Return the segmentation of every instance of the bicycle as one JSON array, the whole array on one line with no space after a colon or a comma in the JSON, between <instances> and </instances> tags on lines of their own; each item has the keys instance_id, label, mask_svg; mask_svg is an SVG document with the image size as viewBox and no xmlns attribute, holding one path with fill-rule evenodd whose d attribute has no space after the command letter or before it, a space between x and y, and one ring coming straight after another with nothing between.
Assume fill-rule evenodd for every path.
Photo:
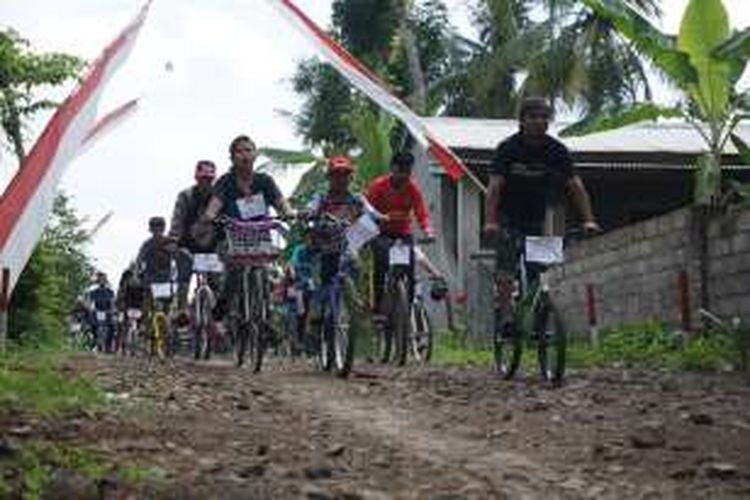
<instances>
[{"instance_id":1,"label":"bicycle","mask_svg":"<svg viewBox=\"0 0 750 500\"><path fill-rule=\"evenodd\" d=\"M219 219L226 235L226 250L223 258L231 272L236 268L240 269L240 289L233 299L233 328L235 339L235 350L236 366L241 367L244 363L246 352L250 353L253 373L260 372L267 342L271 318L271 288L268 273L270 264L276 261L281 253L281 247L275 239L281 234L286 234L286 229L278 218L264 217L256 220L249 221L227 218Z\"/></svg>"},{"instance_id":2,"label":"bicycle","mask_svg":"<svg viewBox=\"0 0 750 500\"><path fill-rule=\"evenodd\" d=\"M101 353L109 353L113 352L114 336L114 329L112 315L112 311L94 310L94 334L96 350Z\"/></svg>"},{"instance_id":3,"label":"bicycle","mask_svg":"<svg viewBox=\"0 0 750 500\"><path fill-rule=\"evenodd\" d=\"M176 291L175 286L171 281L164 283L154 283L150 284L152 304L152 332L151 341L149 347L149 355L163 360L168 355L172 355L167 348L170 343L170 325L169 316L171 307L172 299Z\"/></svg>"},{"instance_id":4,"label":"bicycle","mask_svg":"<svg viewBox=\"0 0 750 500\"><path fill-rule=\"evenodd\" d=\"M422 281L418 281L415 285L414 299L412 303L410 325L411 327L409 337L409 350L414 359L421 364L429 363L432 355L434 340L434 333L430 318L425 303L427 293L432 294L434 289L440 288L441 290L447 286L442 278L430 278L430 289L428 292L426 284Z\"/></svg>"},{"instance_id":5,"label":"bicycle","mask_svg":"<svg viewBox=\"0 0 750 500\"><path fill-rule=\"evenodd\" d=\"M376 227L374 221L366 214L353 224L347 220L326 213L311 218L314 244L322 259L337 259L335 273L316 290L320 307L320 318L317 335L317 354L320 368L325 371L332 371L339 377L344 378L349 375L353 366L356 341L356 331L352 328L353 310L357 305L355 284L357 272L354 252L368 241L369 235L378 234L372 229ZM352 238L352 227L355 231L365 227L363 238Z\"/></svg>"},{"instance_id":6,"label":"bicycle","mask_svg":"<svg viewBox=\"0 0 750 500\"><path fill-rule=\"evenodd\" d=\"M125 313L124 321L125 319L124 338L121 347L121 351L123 355L135 356L137 351L138 346L137 345L139 336L141 320L143 316L141 309L128 308Z\"/></svg>"},{"instance_id":7,"label":"bicycle","mask_svg":"<svg viewBox=\"0 0 750 500\"><path fill-rule=\"evenodd\" d=\"M377 342L376 349L381 363L387 363L392 359L395 364L402 366L406 363L410 343L414 349L415 343L421 343L423 339L414 337L413 328L413 316L412 303L409 299L410 281L410 272L414 258L414 248L403 238L387 238L389 248L388 257L389 268L385 278L382 310L386 319L376 338ZM433 243L432 239L427 238L416 241L417 245Z\"/></svg>"},{"instance_id":8,"label":"bicycle","mask_svg":"<svg viewBox=\"0 0 750 500\"><path fill-rule=\"evenodd\" d=\"M193 337L193 352L195 360L203 359L208 361L215 347L216 326L211 312L216 304L216 296L209 283L209 273L221 273L224 267L216 254L194 254L193 259L193 270L196 275L196 287L194 294L192 321Z\"/></svg>"},{"instance_id":9,"label":"bicycle","mask_svg":"<svg viewBox=\"0 0 750 500\"><path fill-rule=\"evenodd\" d=\"M493 347L495 368L504 380L511 380L515 375L520 365L525 339L536 342L538 362L541 376L546 381L556 385L561 384L564 376L566 359L567 333L562 317L550 295L550 287L544 271L563 261L563 238L557 237L505 235L505 243L497 246L503 253L502 257L516 262L514 277L503 269L496 269L494 275L495 325L493 331ZM471 259L498 259L495 251L472 254Z\"/></svg>"}]
</instances>

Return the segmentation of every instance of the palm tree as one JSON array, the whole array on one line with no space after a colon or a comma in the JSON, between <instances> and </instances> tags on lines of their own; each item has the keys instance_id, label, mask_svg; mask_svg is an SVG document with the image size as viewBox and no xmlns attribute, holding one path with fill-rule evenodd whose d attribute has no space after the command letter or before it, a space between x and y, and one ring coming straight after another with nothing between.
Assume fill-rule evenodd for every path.
<instances>
[{"instance_id":1,"label":"palm tree","mask_svg":"<svg viewBox=\"0 0 750 500\"><path fill-rule=\"evenodd\" d=\"M599 110L606 106L618 107L642 97L650 98L650 89L644 64L638 53L613 27L610 22L595 15L593 10L574 0L482 0L477 17L483 49L477 55L473 75L475 96L481 116L512 117L519 96L528 94L543 95L553 102L586 112ZM658 0L636 0L637 7L649 16L659 15Z\"/></svg>"}]
</instances>

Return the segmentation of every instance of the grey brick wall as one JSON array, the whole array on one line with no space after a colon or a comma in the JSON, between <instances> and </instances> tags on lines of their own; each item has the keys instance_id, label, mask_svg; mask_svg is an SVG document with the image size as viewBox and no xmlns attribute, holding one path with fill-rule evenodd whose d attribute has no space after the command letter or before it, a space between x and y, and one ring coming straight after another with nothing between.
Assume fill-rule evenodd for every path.
<instances>
[{"instance_id":1,"label":"grey brick wall","mask_svg":"<svg viewBox=\"0 0 750 500\"><path fill-rule=\"evenodd\" d=\"M594 292L599 328L652 319L657 319L675 328L681 328L683 323L680 305L678 281L681 271L688 274L691 327L699 326L698 308L700 303L700 276L698 258L699 252L696 217L691 210L686 208L573 245L567 250L566 263L550 272L557 300L565 314L569 327L573 331L585 332L588 328L588 310L586 302L586 286L590 285ZM722 316L741 316L744 322L750 322L750 210L744 209L713 218L709 226L709 290L710 310Z\"/></svg>"}]
</instances>

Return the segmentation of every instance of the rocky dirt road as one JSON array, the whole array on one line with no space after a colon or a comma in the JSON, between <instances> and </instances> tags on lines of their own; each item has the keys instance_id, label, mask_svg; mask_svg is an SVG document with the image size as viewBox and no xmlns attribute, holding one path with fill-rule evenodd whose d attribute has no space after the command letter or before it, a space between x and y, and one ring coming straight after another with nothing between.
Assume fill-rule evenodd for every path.
<instances>
[{"instance_id":1,"label":"rocky dirt road","mask_svg":"<svg viewBox=\"0 0 750 500\"><path fill-rule=\"evenodd\" d=\"M571 376L564 388L552 391L531 379L502 383L485 370L437 367L402 369L361 365L349 381L338 380L316 372L306 364L273 363L259 376L225 362L197 363L185 360L162 363L110 357L81 356L68 363L72 371L90 375L107 391L111 409L103 413L40 426L49 438L92 448L114 463L154 468L165 472L160 484L129 491L114 484L105 498L204 498L417 499L502 498L513 499L667 499L750 498L750 385L735 377L612 370ZM56 493L66 496L62 485Z\"/></svg>"}]
</instances>

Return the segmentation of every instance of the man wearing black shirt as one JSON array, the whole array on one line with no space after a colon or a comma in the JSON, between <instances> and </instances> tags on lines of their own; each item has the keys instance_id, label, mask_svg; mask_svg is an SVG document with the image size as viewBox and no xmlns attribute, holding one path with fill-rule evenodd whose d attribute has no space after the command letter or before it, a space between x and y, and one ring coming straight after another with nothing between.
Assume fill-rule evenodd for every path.
<instances>
[{"instance_id":1,"label":"man wearing black shirt","mask_svg":"<svg viewBox=\"0 0 750 500\"><path fill-rule=\"evenodd\" d=\"M256 144L248 137L243 135L236 138L231 142L229 149L232 165L230 171L218 179L214 187L214 194L205 212L201 218L201 223L210 222L221 214L232 218L246 220L267 216L269 207L274 207L281 216L290 216L294 214L288 202L282 195L273 178L265 173L255 172L254 166L257 155ZM215 316L217 320L221 320L227 311L230 299L239 288L241 275L228 268L225 272L224 286L216 305Z\"/></svg>"},{"instance_id":2,"label":"man wearing black shirt","mask_svg":"<svg viewBox=\"0 0 750 500\"><path fill-rule=\"evenodd\" d=\"M546 101L540 98L527 98L522 105L520 113L520 131L499 144L496 150L490 180L489 192L485 204L485 232L490 234L497 233L500 227L500 215L509 229L515 230L527 235L543 235L546 209L558 201L565 190L570 195L583 220L583 230L588 233L595 233L600 229L593 215L589 196L581 179L576 173L569 151L562 143L547 134L551 111Z\"/></svg>"},{"instance_id":3,"label":"man wearing black shirt","mask_svg":"<svg viewBox=\"0 0 750 500\"><path fill-rule=\"evenodd\" d=\"M483 230L488 237L496 242L497 258L497 283L499 307L502 312L509 305L513 279L518 259L515 241L516 236L544 235L547 208L557 203L564 191L571 197L583 221L584 234L594 234L600 231L592 211L590 198L581 179L576 173L569 151L562 143L547 134L552 109L543 98L528 98L523 101L519 114L519 131L499 144L496 150L485 207L485 222Z\"/></svg>"}]
</instances>

